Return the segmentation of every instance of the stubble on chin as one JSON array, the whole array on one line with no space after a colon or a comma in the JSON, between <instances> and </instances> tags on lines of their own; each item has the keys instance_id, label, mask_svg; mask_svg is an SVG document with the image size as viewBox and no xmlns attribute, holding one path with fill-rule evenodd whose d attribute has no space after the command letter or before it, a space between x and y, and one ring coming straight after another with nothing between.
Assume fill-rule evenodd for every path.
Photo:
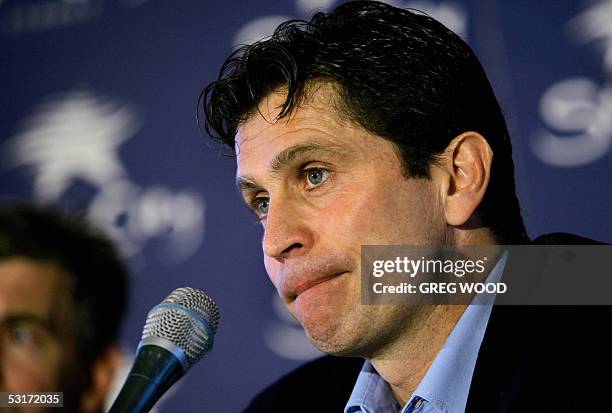
<instances>
[{"instance_id":1,"label":"stubble on chin","mask_svg":"<svg viewBox=\"0 0 612 413\"><path fill-rule=\"evenodd\" d=\"M394 358L394 346L414 337L420 330L435 306L426 305L422 306L402 305L364 305L357 303L350 311L346 311L339 317L326 319L324 323L323 318L308 318L300 320L310 342L321 351L327 354L344 357L362 357L368 359L379 359Z\"/></svg>"}]
</instances>

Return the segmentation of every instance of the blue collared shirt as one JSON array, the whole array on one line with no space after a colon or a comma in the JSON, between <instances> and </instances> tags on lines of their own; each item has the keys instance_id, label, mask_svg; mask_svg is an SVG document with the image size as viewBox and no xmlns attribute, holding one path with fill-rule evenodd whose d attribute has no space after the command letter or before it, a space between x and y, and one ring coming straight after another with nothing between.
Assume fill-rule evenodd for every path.
<instances>
[{"instance_id":1,"label":"blue collared shirt","mask_svg":"<svg viewBox=\"0 0 612 413\"><path fill-rule=\"evenodd\" d=\"M472 304L468 306L460 318L427 372L407 403L401 410L389 386L377 372L369 361L365 362L344 410L345 413L387 413L392 412L411 413L461 413L465 411L472 377L478 354L491 313L494 295L476 295ZM504 254L496 264L486 280L487 283L500 281L508 254ZM477 301L480 305L475 305Z\"/></svg>"}]
</instances>

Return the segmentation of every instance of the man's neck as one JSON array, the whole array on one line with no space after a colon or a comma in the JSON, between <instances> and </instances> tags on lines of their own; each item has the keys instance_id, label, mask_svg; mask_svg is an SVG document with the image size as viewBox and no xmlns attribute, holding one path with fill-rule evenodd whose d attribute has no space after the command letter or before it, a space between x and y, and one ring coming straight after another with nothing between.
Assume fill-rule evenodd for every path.
<instances>
[{"instance_id":1,"label":"man's neck","mask_svg":"<svg viewBox=\"0 0 612 413\"><path fill-rule=\"evenodd\" d=\"M425 375L459 319L468 305L440 305L423 308L425 314L421 314L418 324L419 328L411 332L408 337L400 338L382 353L372 357L370 361L380 375L389 385L396 399L403 406L409 399Z\"/></svg>"},{"instance_id":2,"label":"man's neck","mask_svg":"<svg viewBox=\"0 0 612 413\"><path fill-rule=\"evenodd\" d=\"M402 406L407 402L422 380L467 307L467 305L451 305L423 306L414 312L415 317L403 336L399 337L378 353L368 358L380 375L389 385L396 399ZM491 231L487 228L480 228L467 230L455 229L452 239L454 245L493 245L497 243Z\"/></svg>"}]
</instances>

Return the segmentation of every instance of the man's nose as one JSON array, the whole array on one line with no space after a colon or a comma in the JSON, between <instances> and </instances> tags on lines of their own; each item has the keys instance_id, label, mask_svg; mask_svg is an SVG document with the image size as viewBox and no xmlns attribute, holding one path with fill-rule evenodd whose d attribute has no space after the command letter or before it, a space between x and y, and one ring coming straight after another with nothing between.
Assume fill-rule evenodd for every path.
<instances>
[{"instance_id":1,"label":"man's nose","mask_svg":"<svg viewBox=\"0 0 612 413\"><path fill-rule=\"evenodd\" d=\"M303 210L296 201L289 198L278 197L278 198L271 200L266 220L263 241L262 240L264 254L281 262L285 259L302 255L308 252L312 247L315 238L313 233L312 222L308 222Z\"/></svg>"}]
</instances>

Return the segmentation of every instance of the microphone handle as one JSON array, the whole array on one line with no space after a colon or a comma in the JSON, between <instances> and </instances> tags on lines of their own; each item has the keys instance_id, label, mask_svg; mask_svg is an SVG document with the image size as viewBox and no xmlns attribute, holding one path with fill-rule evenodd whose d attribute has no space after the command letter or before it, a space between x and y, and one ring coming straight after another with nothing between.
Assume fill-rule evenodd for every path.
<instances>
[{"instance_id":1,"label":"microphone handle","mask_svg":"<svg viewBox=\"0 0 612 413\"><path fill-rule=\"evenodd\" d=\"M139 349L133 366L119 394L110 409L108 413L145 413L149 411L165 391L184 374L183 367L176 357L170 351L155 345L144 345Z\"/></svg>"}]
</instances>

